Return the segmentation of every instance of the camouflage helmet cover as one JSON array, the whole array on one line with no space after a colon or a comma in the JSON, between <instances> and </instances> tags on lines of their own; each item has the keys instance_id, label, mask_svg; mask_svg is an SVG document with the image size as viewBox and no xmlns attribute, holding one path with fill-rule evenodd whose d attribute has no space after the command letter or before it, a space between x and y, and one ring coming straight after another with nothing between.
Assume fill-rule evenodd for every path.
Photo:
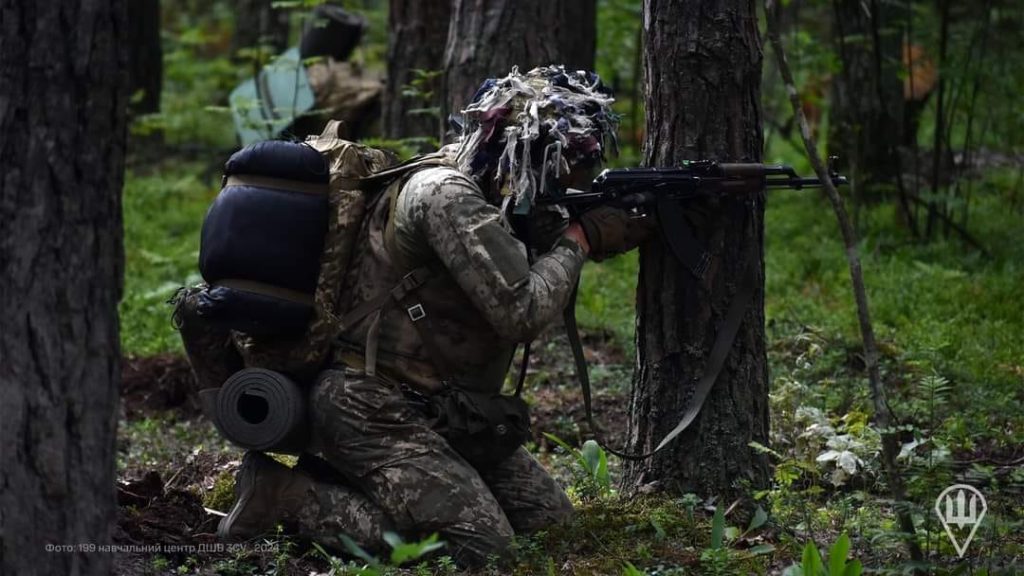
<instances>
[{"instance_id":1,"label":"camouflage helmet cover","mask_svg":"<svg viewBox=\"0 0 1024 576\"><path fill-rule=\"evenodd\" d=\"M568 71L562 66L537 67L522 75L516 67L507 77L485 81L463 113L464 121L463 132L456 144L459 167L466 174L481 175L492 167L506 203L515 202L517 209L529 208L540 187L540 174L565 174L575 165L604 159L605 151L608 146L617 154L616 132L619 118L610 108L614 98L595 73L583 71Z\"/></svg>"}]
</instances>

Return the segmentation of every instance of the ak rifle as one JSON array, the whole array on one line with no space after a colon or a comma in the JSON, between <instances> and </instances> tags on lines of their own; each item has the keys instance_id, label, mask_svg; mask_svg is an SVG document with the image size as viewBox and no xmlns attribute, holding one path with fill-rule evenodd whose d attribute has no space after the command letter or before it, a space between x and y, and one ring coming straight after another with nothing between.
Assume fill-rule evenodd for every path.
<instances>
[{"instance_id":1,"label":"ak rifle","mask_svg":"<svg viewBox=\"0 0 1024 576\"><path fill-rule=\"evenodd\" d=\"M724 195L746 196L758 193L763 189L780 188L798 189L821 187L820 179L800 177L791 166L750 163L718 163L714 161L703 160L690 162L679 168L639 168L605 169L593 181L589 191L568 189L561 194L538 198L537 203L543 205L555 204L564 206L572 212L581 213L600 205L608 204L629 209L661 204L666 201L683 202L699 198L720 197ZM830 175L834 185L847 185L847 179L833 171Z\"/></svg>"}]
</instances>

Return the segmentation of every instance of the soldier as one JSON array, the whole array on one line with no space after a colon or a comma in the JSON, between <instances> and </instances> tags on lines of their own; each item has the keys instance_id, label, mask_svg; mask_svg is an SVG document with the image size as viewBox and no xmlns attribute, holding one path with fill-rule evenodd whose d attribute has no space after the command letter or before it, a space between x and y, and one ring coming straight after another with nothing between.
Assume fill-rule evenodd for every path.
<instances>
[{"instance_id":1,"label":"soldier","mask_svg":"<svg viewBox=\"0 0 1024 576\"><path fill-rule=\"evenodd\" d=\"M542 251L531 264L527 248L510 229L512 214L533 211L532 222L542 221L533 200L562 186L587 182L615 139L616 119L610 108L612 98L594 74L547 67L486 82L464 112L465 124L460 140L444 149L444 165L421 169L392 186L370 212L342 292L350 300L344 308L364 315L341 335L330 367L320 373L311 391L313 449L341 475L340 481L329 481L299 468L290 469L257 452L248 453L238 474L235 505L218 529L224 538L251 537L267 531L277 523L326 545L341 548L338 536L343 533L369 550L381 550L385 530L416 538L437 531L458 563L477 566L504 552L513 536L552 526L569 518L573 509L563 490L518 442L501 461L480 465L436 424L437 414L418 408L415 397L447 394L453 398L477 398L485 413L500 390L517 343L530 341L557 319L569 301L585 259L611 256L637 246L641 236L621 209L602 207L548 230L532 229L531 240ZM484 445L477 451L485 455L502 447ZM457 413L466 402L447 403ZM465 415L440 414L451 422ZM392 302L387 295L404 286Z\"/></svg>"}]
</instances>

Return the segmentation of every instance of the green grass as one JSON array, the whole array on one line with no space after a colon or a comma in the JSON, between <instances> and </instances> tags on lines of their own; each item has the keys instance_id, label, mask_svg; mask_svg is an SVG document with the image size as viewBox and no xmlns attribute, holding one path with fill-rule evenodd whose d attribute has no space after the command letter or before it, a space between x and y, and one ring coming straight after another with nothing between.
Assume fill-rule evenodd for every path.
<instances>
[{"instance_id":1,"label":"green grass","mask_svg":"<svg viewBox=\"0 0 1024 576\"><path fill-rule=\"evenodd\" d=\"M200 166L186 163L160 169L150 174L127 173L123 197L125 237L125 291L120 307L122 339L122 349L128 355L147 355L181 350L181 343L170 321L171 308L166 302L178 287L199 281L198 264L199 233L203 216L218 188L215 183L202 181L197 175L201 172Z\"/></svg>"}]
</instances>

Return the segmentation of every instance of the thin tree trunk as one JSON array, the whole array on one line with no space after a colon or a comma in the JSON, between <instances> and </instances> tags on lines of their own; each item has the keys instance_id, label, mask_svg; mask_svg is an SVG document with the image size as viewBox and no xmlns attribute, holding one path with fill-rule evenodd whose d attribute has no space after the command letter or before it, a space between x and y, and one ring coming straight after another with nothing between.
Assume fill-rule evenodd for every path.
<instances>
[{"instance_id":1,"label":"thin tree trunk","mask_svg":"<svg viewBox=\"0 0 1024 576\"><path fill-rule=\"evenodd\" d=\"M90 553L84 546L109 544L115 513L115 445L120 364L117 306L121 294L123 270L121 203L128 83L126 0L34 1L0 0L0 237L0 447L0 574L110 574L112 554ZM68 545L72 550L47 551L46 544Z\"/></svg>"},{"instance_id":2,"label":"thin tree trunk","mask_svg":"<svg viewBox=\"0 0 1024 576\"><path fill-rule=\"evenodd\" d=\"M949 0L938 0L938 6L940 14L940 38L939 73L933 147L932 184L933 195L937 195L942 177L942 170L944 123L944 104L946 89L945 70L948 36L949 12ZM939 208L933 199L929 204L925 235L928 240L932 239L934 228L937 221Z\"/></svg>"},{"instance_id":3,"label":"thin tree trunk","mask_svg":"<svg viewBox=\"0 0 1024 576\"><path fill-rule=\"evenodd\" d=\"M750 442L767 443L769 426L767 362L765 348L763 296L763 196L759 194L750 205L738 210L701 206L708 217L694 221L715 260L702 281L696 281L657 238L641 247L637 308L638 370L634 377L629 410L628 447L633 452L650 452L675 425L686 409L717 333L749 265L753 267L754 293L726 363L695 422L675 441L648 460L624 462L623 489L650 486L671 492L718 496L725 502L768 484L769 468L767 458L749 447ZM645 0L643 17L647 132L644 153L647 166L676 166L688 159L759 162L763 151L760 94L762 52L753 0Z\"/></svg>"},{"instance_id":4,"label":"thin tree trunk","mask_svg":"<svg viewBox=\"0 0 1024 576\"><path fill-rule=\"evenodd\" d=\"M915 530L912 516L904 506L905 496L903 481L896 466L896 459L900 446L898 437L892 431L892 420L879 370L877 345L875 341L855 232L851 225L842 200L832 182L828 172L817 151L817 147L809 129L779 35L773 0L765 0L765 11L767 15L769 39L776 54L776 61L787 90L794 113L798 121L808 157L831 203L836 215L845 246L864 349L864 358L867 369L874 408L874 422L882 434L883 452L883 464L902 530L908 535L907 544L911 557L919 562L923 557L919 546L914 538Z\"/></svg>"},{"instance_id":5,"label":"thin tree trunk","mask_svg":"<svg viewBox=\"0 0 1024 576\"><path fill-rule=\"evenodd\" d=\"M274 8L272 0L234 0L235 30L231 45L232 53L237 57L241 49L259 49L258 55L253 58L243 58L243 60L251 60L257 68L287 48L290 34L290 17L288 9Z\"/></svg>"},{"instance_id":6,"label":"thin tree trunk","mask_svg":"<svg viewBox=\"0 0 1024 576\"><path fill-rule=\"evenodd\" d=\"M391 0L389 12L388 80L383 97L383 121L384 133L387 138L436 137L441 104L441 75L451 9L451 0ZM416 95L403 96L403 92L415 88ZM418 80L416 70L422 71ZM431 113L424 109L435 109Z\"/></svg>"},{"instance_id":7,"label":"thin tree trunk","mask_svg":"<svg viewBox=\"0 0 1024 576\"><path fill-rule=\"evenodd\" d=\"M856 203L879 198L880 187L895 185L898 168L898 145L901 141L902 111L902 81L899 75L901 40L897 34L883 34L882 23L894 24L900 16L894 7L878 1L864 2L860 0L834 0L835 26L842 70L833 80L833 112L831 116L829 135L829 153L841 156L849 166Z\"/></svg>"}]
</instances>

